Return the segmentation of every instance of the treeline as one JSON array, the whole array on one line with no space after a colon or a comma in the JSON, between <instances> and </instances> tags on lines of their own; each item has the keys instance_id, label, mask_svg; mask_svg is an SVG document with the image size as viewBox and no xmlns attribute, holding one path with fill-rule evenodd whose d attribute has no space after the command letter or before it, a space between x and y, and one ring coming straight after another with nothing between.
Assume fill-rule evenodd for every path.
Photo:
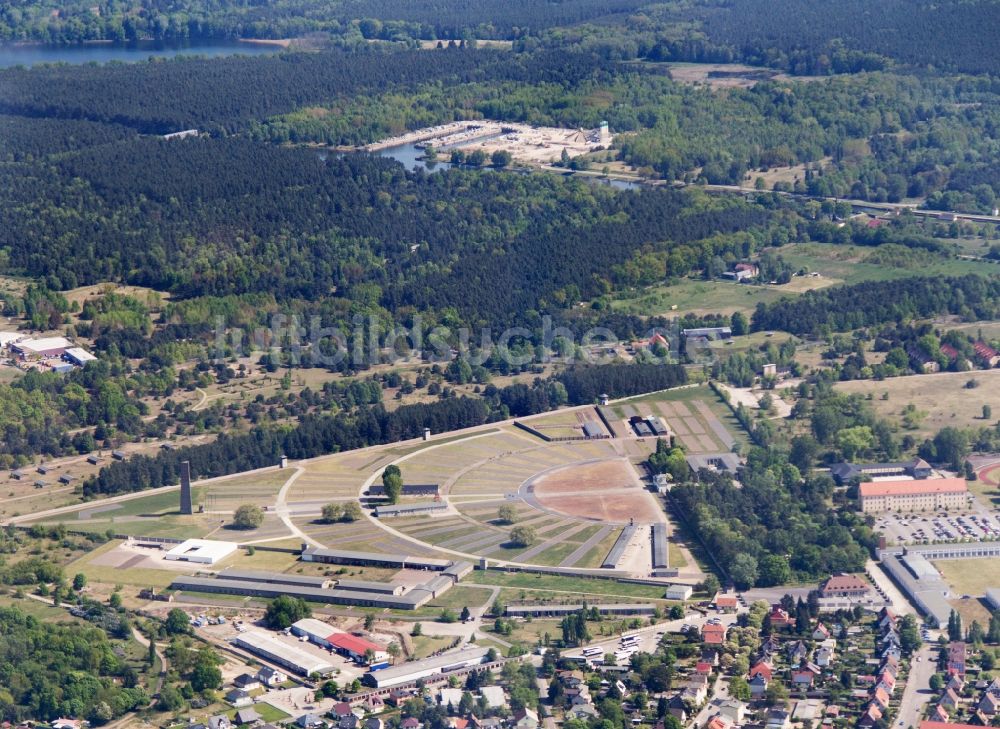
<instances>
[{"instance_id":1,"label":"treeline","mask_svg":"<svg viewBox=\"0 0 1000 729\"><path fill-rule=\"evenodd\" d=\"M334 51L207 59L180 58L165 62L0 69L0 113L37 118L77 119L126 125L143 133L160 134L193 128L209 132L235 131L251 119L258 119L344 96L410 88L422 83L439 82L446 86L477 81L498 82L509 80L525 82L567 81L592 74L602 62L593 55L554 51L532 54L515 54L503 51L451 49L436 53L384 49L373 46L352 52Z\"/></svg>"},{"instance_id":2,"label":"treeline","mask_svg":"<svg viewBox=\"0 0 1000 729\"><path fill-rule=\"evenodd\" d=\"M409 0L405 3L377 0L279 0L240 2L225 0L186 0L167 4L153 0L90 3L83 0L64 2L42 1L0 11L0 40L33 40L56 43L72 43L90 40L134 41L139 39L178 40L226 38L286 38L321 32L346 36L396 40L410 38L517 38L542 28L610 18L629 13L648 3L648 0L562 0L557 3L540 3L533 0L507 0L499 5L488 0L467 0L457 3L434 0Z\"/></svg>"},{"instance_id":3,"label":"treeline","mask_svg":"<svg viewBox=\"0 0 1000 729\"><path fill-rule=\"evenodd\" d=\"M1000 311L1000 280L970 275L963 277L912 277L887 281L870 281L848 286L839 286L809 292L795 299L785 298L772 304L758 304L752 318L752 329L756 331L774 329L796 334L819 334L823 332L841 331L916 318L926 318L948 314L960 316L968 320L995 319Z\"/></svg>"},{"instance_id":4,"label":"treeline","mask_svg":"<svg viewBox=\"0 0 1000 729\"><path fill-rule=\"evenodd\" d=\"M28 719L45 722L61 717L72 716L101 724L149 703L149 696L137 683L138 676L134 667L127 662L120 647L111 641L104 630L71 622L45 622L14 607L0 607L0 714L2 720L17 723Z\"/></svg>"},{"instance_id":5,"label":"treeline","mask_svg":"<svg viewBox=\"0 0 1000 729\"><path fill-rule=\"evenodd\" d=\"M211 443L164 451L155 456L139 456L109 465L84 484L83 491L88 497L148 489L176 483L179 477L179 463L187 459L198 478L207 478L274 465L283 454L295 460L422 436L425 428L437 433L467 428L492 421L542 412L566 403L581 404L593 402L601 392L618 397L677 386L686 382L686 371L678 365L615 364L600 366L571 368L546 381L538 380L531 387L516 385L500 389L490 388L484 398L451 398L428 404L404 405L389 413L381 404L360 407L332 415L305 415L295 427L257 427L244 434L222 435ZM563 388L563 392L552 386L557 383Z\"/></svg>"}]
</instances>

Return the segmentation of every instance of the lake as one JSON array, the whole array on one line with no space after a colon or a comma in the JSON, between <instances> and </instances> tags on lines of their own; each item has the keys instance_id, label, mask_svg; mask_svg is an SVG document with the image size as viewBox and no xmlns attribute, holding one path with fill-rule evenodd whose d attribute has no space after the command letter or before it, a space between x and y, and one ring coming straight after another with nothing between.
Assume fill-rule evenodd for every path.
<instances>
[{"instance_id":1,"label":"lake","mask_svg":"<svg viewBox=\"0 0 1000 729\"><path fill-rule=\"evenodd\" d=\"M102 63L111 61L130 62L144 61L151 57L168 58L183 55L198 55L212 57L235 55L259 55L272 54L283 49L278 45L243 42L235 40L203 40L205 41L173 42L141 41L129 44L107 43L94 43L67 45L0 44L0 68L22 65L29 66L46 63L82 64L91 62Z\"/></svg>"}]
</instances>

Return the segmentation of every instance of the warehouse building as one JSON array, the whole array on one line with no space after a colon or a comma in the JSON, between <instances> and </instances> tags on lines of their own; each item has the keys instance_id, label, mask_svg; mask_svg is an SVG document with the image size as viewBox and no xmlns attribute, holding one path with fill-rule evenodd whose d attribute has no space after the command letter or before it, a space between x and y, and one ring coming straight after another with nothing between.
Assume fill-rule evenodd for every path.
<instances>
[{"instance_id":1,"label":"warehouse building","mask_svg":"<svg viewBox=\"0 0 1000 729\"><path fill-rule=\"evenodd\" d=\"M668 600L686 601L690 599L693 593L693 589L691 585L676 584L668 586L665 592L664 598Z\"/></svg>"},{"instance_id":2,"label":"warehouse building","mask_svg":"<svg viewBox=\"0 0 1000 729\"><path fill-rule=\"evenodd\" d=\"M436 676L447 674L455 671L482 665L486 660L490 649L475 647L422 660L410 662L366 674L362 678L365 684L378 689L389 688Z\"/></svg>"},{"instance_id":3,"label":"warehouse building","mask_svg":"<svg viewBox=\"0 0 1000 729\"><path fill-rule=\"evenodd\" d=\"M456 583L474 571L474 566L471 562L465 561L459 561L451 564L449 567L442 571L442 575L449 577Z\"/></svg>"},{"instance_id":4,"label":"warehouse building","mask_svg":"<svg viewBox=\"0 0 1000 729\"><path fill-rule=\"evenodd\" d=\"M220 594L239 595L271 599L282 595L290 595L312 602L343 605L408 610L419 608L431 600L435 596L429 591L418 587L402 595L307 587L294 587L289 585L198 577L180 577L173 580L171 589Z\"/></svg>"},{"instance_id":5,"label":"warehouse building","mask_svg":"<svg viewBox=\"0 0 1000 729\"><path fill-rule=\"evenodd\" d=\"M951 596L950 589L938 572L922 554L908 554L898 550L890 551L883 550L878 554L883 568L911 600L925 618L937 628L946 626L952 610L951 605L948 600Z\"/></svg>"},{"instance_id":6,"label":"warehouse building","mask_svg":"<svg viewBox=\"0 0 1000 729\"><path fill-rule=\"evenodd\" d=\"M608 437L606 433L598 422L594 421L588 421L583 424L583 433L586 438L593 439L603 439Z\"/></svg>"},{"instance_id":7,"label":"warehouse building","mask_svg":"<svg viewBox=\"0 0 1000 729\"><path fill-rule=\"evenodd\" d=\"M443 571L451 567L453 563L448 560L401 555L394 555L346 550L339 550L303 545L303 551L299 558L303 561L347 565L368 566L403 569L421 569Z\"/></svg>"},{"instance_id":8,"label":"warehouse building","mask_svg":"<svg viewBox=\"0 0 1000 729\"><path fill-rule=\"evenodd\" d=\"M421 502L406 504L386 504L377 506L374 511L374 515L379 518L385 518L398 517L437 512L448 511L448 504L442 501L431 501L429 502Z\"/></svg>"},{"instance_id":9,"label":"warehouse building","mask_svg":"<svg viewBox=\"0 0 1000 729\"><path fill-rule=\"evenodd\" d=\"M969 495L966 481L962 478L939 478L918 480L890 480L860 483L859 488L859 509L865 513L928 511L962 509L968 505Z\"/></svg>"},{"instance_id":10,"label":"warehouse building","mask_svg":"<svg viewBox=\"0 0 1000 729\"><path fill-rule=\"evenodd\" d=\"M336 669L332 664L295 645L289 645L274 636L257 631L249 631L237 635L233 640L234 644L283 667L299 675L307 677L316 674L323 676L333 673Z\"/></svg>"},{"instance_id":11,"label":"warehouse building","mask_svg":"<svg viewBox=\"0 0 1000 729\"><path fill-rule=\"evenodd\" d=\"M830 474L840 486L846 485L855 479L865 477L876 479L880 478L901 479L908 477L920 480L929 478L933 471L930 465L922 459L918 458L904 462L863 464L842 463L836 464L830 467Z\"/></svg>"},{"instance_id":12,"label":"warehouse building","mask_svg":"<svg viewBox=\"0 0 1000 729\"><path fill-rule=\"evenodd\" d=\"M328 649L332 648L329 638L336 632L330 625L320 620L312 618L304 618L291 625L290 630L293 635L300 637L305 637L311 642L323 648Z\"/></svg>"},{"instance_id":13,"label":"warehouse building","mask_svg":"<svg viewBox=\"0 0 1000 729\"><path fill-rule=\"evenodd\" d=\"M636 532L638 527L633 525L629 525L622 530L611 549L605 558L601 565L601 569L614 569L623 556L625 550Z\"/></svg>"},{"instance_id":14,"label":"warehouse building","mask_svg":"<svg viewBox=\"0 0 1000 729\"><path fill-rule=\"evenodd\" d=\"M69 347L62 356L67 362L80 367L84 366L89 362L97 360L97 357L85 350L79 347Z\"/></svg>"},{"instance_id":15,"label":"warehouse building","mask_svg":"<svg viewBox=\"0 0 1000 729\"><path fill-rule=\"evenodd\" d=\"M62 357L72 345L67 338L59 336L37 339L26 339L10 344L11 351L22 359L35 359L55 357Z\"/></svg>"},{"instance_id":16,"label":"warehouse building","mask_svg":"<svg viewBox=\"0 0 1000 729\"><path fill-rule=\"evenodd\" d=\"M197 539L188 539L170 550L164 555L164 559L171 561L184 561L202 564L213 564L227 557L237 551L238 547L237 543Z\"/></svg>"},{"instance_id":17,"label":"warehouse building","mask_svg":"<svg viewBox=\"0 0 1000 729\"><path fill-rule=\"evenodd\" d=\"M536 604L534 605L508 605L505 609L505 615L512 617L562 617L578 612L584 608L584 604ZM651 615L655 613L657 606L650 604L623 604L595 604L586 606L587 610L596 609L600 615Z\"/></svg>"},{"instance_id":18,"label":"warehouse building","mask_svg":"<svg viewBox=\"0 0 1000 729\"><path fill-rule=\"evenodd\" d=\"M406 496L413 496L436 497L440 495L439 484L403 484L401 491L401 495ZM370 486L368 490L368 494L373 497L386 497L385 486L379 482Z\"/></svg>"},{"instance_id":19,"label":"warehouse building","mask_svg":"<svg viewBox=\"0 0 1000 729\"><path fill-rule=\"evenodd\" d=\"M662 523L652 525L651 531L652 565L653 569L660 569L668 567L668 551L667 530L666 525Z\"/></svg>"},{"instance_id":20,"label":"warehouse building","mask_svg":"<svg viewBox=\"0 0 1000 729\"><path fill-rule=\"evenodd\" d=\"M219 572L216 577L220 579L236 580L246 582L255 582L303 587L311 587L325 589L333 586L334 580L320 576L313 576L297 575L257 570L228 568Z\"/></svg>"},{"instance_id":21,"label":"warehouse building","mask_svg":"<svg viewBox=\"0 0 1000 729\"><path fill-rule=\"evenodd\" d=\"M691 471L696 475L702 469L719 472L728 472L732 474L737 474L742 466L739 458L736 454L730 453L717 453L711 454L691 455L684 457Z\"/></svg>"},{"instance_id":22,"label":"warehouse building","mask_svg":"<svg viewBox=\"0 0 1000 729\"><path fill-rule=\"evenodd\" d=\"M394 595L400 595L406 590L402 584L385 583L363 580L336 580L335 585L336 589L358 592L365 592Z\"/></svg>"}]
</instances>

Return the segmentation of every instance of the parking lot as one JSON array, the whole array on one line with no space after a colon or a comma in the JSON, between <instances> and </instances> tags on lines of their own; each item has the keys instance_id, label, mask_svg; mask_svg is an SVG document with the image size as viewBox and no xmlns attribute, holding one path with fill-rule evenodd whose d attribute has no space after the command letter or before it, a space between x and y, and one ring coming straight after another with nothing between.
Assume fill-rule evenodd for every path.
<instances>
[{"instance_id":1,"label":"parking lot","mask_svg":"<svg viewBox=\"0 0 1000 729\"><path fill-rule=\"evenodd\" d=\"M879 516L876 520L875 529L884 533L889 544L928 544L961 541L994 541L1000 539L1000 521L997 516L978 503L973 503L968 510L961 512L916 513L908 514L888 514Z\"/></svg>"}]
</instances>

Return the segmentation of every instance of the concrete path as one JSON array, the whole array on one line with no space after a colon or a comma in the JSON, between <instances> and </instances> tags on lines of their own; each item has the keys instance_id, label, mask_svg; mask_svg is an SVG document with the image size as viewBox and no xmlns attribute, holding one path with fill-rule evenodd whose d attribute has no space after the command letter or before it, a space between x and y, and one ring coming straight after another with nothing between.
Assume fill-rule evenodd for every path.
<instances>
[{"instance_id":1,"label":"concrete path","mask_svg":"<svg viewBox=\"0 0 1000 729\"><path fill-rule=\"evenodd\" d=\"M577 525L561 533L556 537L546 540L518 555L518 560L524 560L532 558L544 551L559 544L564 541L569 537L592 525L585 523L578 523Z\"/></svg>"}]
</instances>

